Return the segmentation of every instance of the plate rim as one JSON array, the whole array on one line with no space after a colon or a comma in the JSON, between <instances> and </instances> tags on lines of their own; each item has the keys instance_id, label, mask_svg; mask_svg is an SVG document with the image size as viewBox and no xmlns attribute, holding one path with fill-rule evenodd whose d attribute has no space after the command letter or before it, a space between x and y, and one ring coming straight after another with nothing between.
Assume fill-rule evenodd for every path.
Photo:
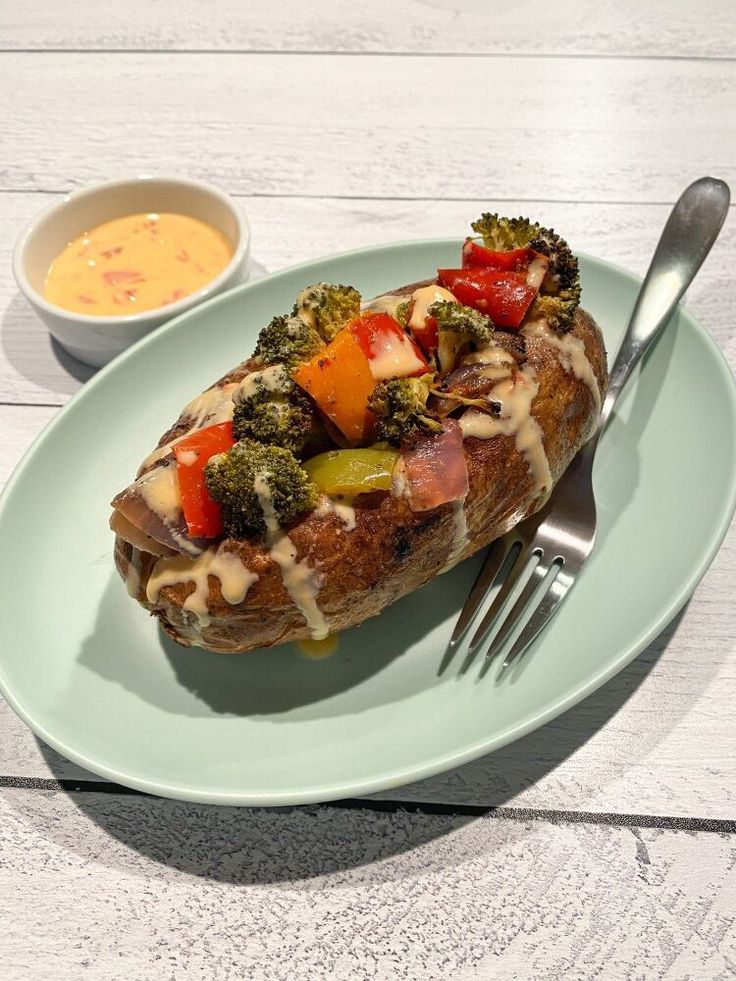
<instances>
[{"instance_id":1,"label":"plate rim","mask_svg":"<svg viewBox=\"0 0 736 981\"><path fill-rule=\"evenodd\" d=\"M714 529L709 546L676 591L666 608L648 629L588 681L521 723L463 748L383 776L308 788L288 793L201 790L128 775L112 766L90 759L50 733L15 696L4 674L0 658L0 691L11 709L43 742L72 762L115 783L150 795L203 804L268 807L324 802L381 792L413 783L460 766L494 752L534 731L563 714L606 683L640 654L675 616L691 596L715 557L729 529L736 507L736 457L734 453L730 478L730 496L724 501L719 522ZM415 247L446 247L462 242L458 237L444 237L377 244L309 259L240 285L210 298L177 316L138 341L100 370L71 397L42 429L17 463L0 496L0 519L16 486L34 455L80 401L141 351L178 328L181 323L262 283L277 281L319 263ZM736 380L723 352L707 330L681 303L676 310L689 321L711 354L728 393L728 410L736 430ZM577 256L640 285L643 278L619 265L578 250Z\"/></svg>"}]
</instances>

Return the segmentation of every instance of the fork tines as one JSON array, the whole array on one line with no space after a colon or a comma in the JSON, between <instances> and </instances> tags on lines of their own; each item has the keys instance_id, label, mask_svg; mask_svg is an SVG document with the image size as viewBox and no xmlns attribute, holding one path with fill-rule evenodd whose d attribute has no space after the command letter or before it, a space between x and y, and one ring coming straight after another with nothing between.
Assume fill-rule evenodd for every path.
<instances>
[{"instance_id":1,"label":"fork tines","mask_svg":"<svg viewBox=\"0 0 736 981\"><path fill-rule=\"evenodd\" d=\"M501 586L473 636L468 649L468 658L472 658L484 645L493 631L500 614L519 585L523 584L515 603L499 625L486 652L486 658L494 658L509 641L525 612L532 613L504 660L504 667L512 663L529 645L554 613L572 584L573 578L565 573L562 557L542 547L537 538L531 543L524 540L515 530L493 543L465 603L450 640L450 650L458 647L486 600L497 580L502 582Z\"/></svg>"}]
</instances>

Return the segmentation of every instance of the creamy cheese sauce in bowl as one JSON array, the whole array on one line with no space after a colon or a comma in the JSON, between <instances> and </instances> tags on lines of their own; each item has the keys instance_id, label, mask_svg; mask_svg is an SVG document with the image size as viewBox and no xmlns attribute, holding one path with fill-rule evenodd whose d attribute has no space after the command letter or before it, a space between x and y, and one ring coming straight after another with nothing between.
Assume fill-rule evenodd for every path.
<instances>
[{"instance_id":1,"label":"creamy cheese sauce in bowl","mask_svg":"<svg viewBox=\"0 0 736 981\"><path fill-rule=\"evenodd\" d=\"M246 279L250 237L248 222L230 197L211 185L189 179L143 177L99 183L69 194L35 218L20 235L14 254L14 272L18 285L54 338L76 358L97 367L104 364L156 327L207 298Z\"/></svg>"},{"instance_id":2,"label":"creamy cheese sauce in bowl","mask_svg":"<svg viewBox=\"0 0 736 981\"><path fill-rule=\"evenodd\" d=\"M234 249L225 235L207 223L183 214L149 212L120 217L82 234L69 243L51 264L44 283L44 294L47 300L67 310L100 316L120 316L163 307L192 294L215 278L229 263Z\"/></svg>"}]
</instances>

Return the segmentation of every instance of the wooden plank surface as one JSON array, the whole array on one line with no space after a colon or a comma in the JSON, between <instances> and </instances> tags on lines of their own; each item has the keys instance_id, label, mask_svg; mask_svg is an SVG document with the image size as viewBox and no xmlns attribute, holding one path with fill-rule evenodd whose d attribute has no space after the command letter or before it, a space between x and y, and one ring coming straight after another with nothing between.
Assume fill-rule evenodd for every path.
<instances>
[{"instance_id":1,"label":"wooden plank surface","mask_svg":"<svg viewBox=\"0 0 736 981\"><path fill-rule=\"evenodd\" d=\"M64 190L87 181L139 171L176 172L211 179L241 193L392 198L473 198L582 201L671 201L691 179L717 167L722 178L736 182L736 128L725 124L733 112L733 67L727 60L686 60L664 63L659 60L435 57L287 55L8 53L0 61L0 89L14 94L0 103L3 154L0 158L0 187L16 190ZM479 110L478 93L493 92ZM105 100L95 102L102 85Z\"/></svg>"},{"instance_id":2,"label":"wooden plank surface","mask_svg":"<svg viewBox=\"0 0 736 981\"><path fill-rule=\"evenodd\" d=\"M22 0L4 0L0 47L7 49L107 49L354 52L520 54L572 54L582 56L686 56L719 58L736 56L733 4L719 0L707 0L696 5L653 0L645 4L629 0L613 4L600 0L569 0L561 5L541 0L527 0L522 4L471 4L453 0L375 0L351 5L349 18L340 0L322 0L318 4L287 0L276 4L263 0L218 6L216 16L207 0L179 0L175 6L148 0L127 0L124 17L120 17L120 6L110 0L90 4L82 0L65 0L63 17L50 17L44 4L30 4Z\"/></svg>"},{"instance_id":3,"label":"wooden plank surface","mask_svg":"<svg viewBox=\"0 0 736 981\"><path fill-rule=\"evenodd\" d=\"M0 799L0 848L11 858L4 863L0 908L5 926L0 942L4 978L175 978L344 979L527 979L726 979L736 965L736 939L729 927L736 884L731 838L726 835L647 828L337 810L332 808L273 811L197 807L139 797L6 791Z\"/></svg>"}]
</instances>

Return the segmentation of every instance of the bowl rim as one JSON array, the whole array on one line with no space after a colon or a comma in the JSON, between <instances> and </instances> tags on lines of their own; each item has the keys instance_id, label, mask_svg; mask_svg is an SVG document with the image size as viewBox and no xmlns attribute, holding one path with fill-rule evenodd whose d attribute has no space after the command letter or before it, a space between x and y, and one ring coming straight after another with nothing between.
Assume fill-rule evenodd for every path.
<instances>
[{"instance_id":1,"label":"bowl rim","mask_svg":"<svg viewBox=\"0 0 736 981\"><path fill-rule=\"evenodd\" d=\"M13 273L18 287L30 302L48 314L72 324L97 328L108 326L135 327L160 318L163 314L168 319L186 311L216 293L248 257L250 246L250 225L246 215L229 194L210 183L192 178L151 174L141 174L133 177L109 179L92 183L71 191L34 215L21 231L13 251ZM231 259L219 274L195 292L173 303L132 314L116 316L77 313L50 302L30 283L25 270L25 257L28 246L39 232L40 227L77 200L87 197L93 197L113 188L144 183L162 183L202 191L218 199L228 210L236 221L237 239Z\"/></svg>"}]
</instances>

